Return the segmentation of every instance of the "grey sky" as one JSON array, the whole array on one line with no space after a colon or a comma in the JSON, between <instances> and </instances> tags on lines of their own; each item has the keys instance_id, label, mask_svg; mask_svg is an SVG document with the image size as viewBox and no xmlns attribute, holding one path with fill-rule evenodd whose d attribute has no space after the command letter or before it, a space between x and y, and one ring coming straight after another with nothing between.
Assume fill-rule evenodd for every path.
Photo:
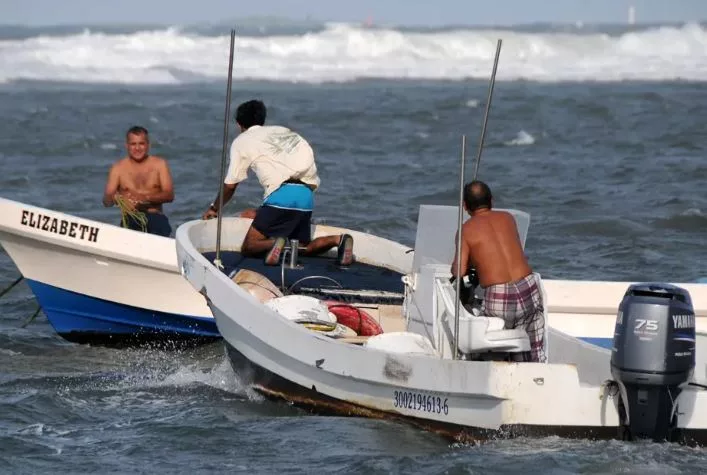
<instances>
[{"instance_id":1,"label":"grey sky","mask_svg":"<svg viewBox=\"0 0 707 475\"><path fill-rule=\"evenodd\" d=\"M680 22L707 19L707 0L437 0L259 0L247 2L231 0L201 0L190 2L167 0L123 0L110 2L102 0L0 0L0 23L32 25L111 23L157 23L162 24L217 23L249 16L276 16L297 19L309 18L326 21L363 21L370 16L376 23L428 25L453 24L512 24L538 22L597 22L626 23L629 4L635 6L637 23Z\"/></svg>"}]
</instances>

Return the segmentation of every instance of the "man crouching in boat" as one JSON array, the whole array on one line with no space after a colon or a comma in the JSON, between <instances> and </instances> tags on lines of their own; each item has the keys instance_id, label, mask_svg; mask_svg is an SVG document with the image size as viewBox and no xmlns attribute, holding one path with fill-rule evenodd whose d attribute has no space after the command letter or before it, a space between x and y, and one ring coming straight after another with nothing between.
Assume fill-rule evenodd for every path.
<instances>
[{"instance_id":1,"label":"man crouching in boat","mask_svg":"<svg viewBox=\"0 0 707 475\"><path fill-rule=\"evenodd\" d=\"M163 213L162 204L174 201L173 180L166 160L149 154L150 141L147 129L136 125L126 132L126 147L128 155L118 161L111 167L105 188L103 200L104 206L109 207L115 204L120 207L122 215L121 223L122 227L167 237L172 233L168 218Z\"/></svg>"},{"instance_id":2,"label":"man crouching in boat","mask_svg":"<svg viewBox=\"0 0 707 475\"><path fill-rule=\"evenodd\" d=\"M544 321L544 304L538 281L527 261L519 236L515 220L510 213L492 210L492 194L488 186L480 181L473 181L464 187L464 207L471 217L462 225L461 264L461 276L467 275L470 266L476 269L479 282L484 292L481 314L486 316L503 318L506 329L524 328L530 337L531 352L523 354L523 361L545 362ZM457 257L456 252L451 269L453 277L457 276Z\"/></svg>"},{"instance_id":3,"label":"man crouching in boat","mask_svg":"<svg viewBox=\"0 0 707 475\"><path fill-rule=\"evenodd\" d=\"M303 137L285 127L274 125L265 126L266 108L262 101L252 100L238 105L235 118L241 133L231 144L229 165L222 189L224 205L231 199L239 183L246 179L248 170L252 169L264 189L264 202L257 210L245 210L240 216L254 219L241 247L241 254L252 257L265 255L265 264L276 265L288 239L295 239L307 247L301 250L302 255L316 255L338 246L337 262L343 266L351 265L353 257L353 237L347 234L320 237L311 240L311 219L314 202L314 192L320 184L312 148ZM203 214L203 220L218 216L219 195Z\"/></svg>"}]
</instances>

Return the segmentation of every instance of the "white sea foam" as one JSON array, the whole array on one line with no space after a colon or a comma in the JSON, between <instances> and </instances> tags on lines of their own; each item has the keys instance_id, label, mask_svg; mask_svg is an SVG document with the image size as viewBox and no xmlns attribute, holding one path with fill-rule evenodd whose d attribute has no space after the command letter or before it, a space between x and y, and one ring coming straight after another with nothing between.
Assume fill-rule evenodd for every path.
<instances>
[{"instance_id":1,"label":"white sea foam","mask_svg":"<svg viewBox=\"0 0 707 475\"><path fill-rule=\"evenodd\" d=\"M503 38L504 42L497 76L498 80L571 81L664 80L682 79L703 81L707 75L707 30L700 25L668 26L613 35L601 33L587 34L551 32L537 33L465 29L430 32L403 31L392 29L368 29L346 24L331 24L322 30L298 35L266 36L236 36L234 78L308 82L351 81L361 77L436 79L488 78L494 56L497 37ZM176 28L138 32L127 34L110 34L85 31L81 34L65 36L40 36L0 41L0 82L28 79L99 83L164 84L223 79L227 64L229 38L186 33Z\"/></svg>"},{"instance_id":2,"label":"white sea foam","mask_svg":"<svg viewBox=\"0 0 707 475\"><path fill-rule=\"evenodd\" d=\"M506 145L511 146L516 146L531 145L535 143L535 138L530 134L523 130L521 130L515 138L505 143Z\"/></svg>"}]
</instances>

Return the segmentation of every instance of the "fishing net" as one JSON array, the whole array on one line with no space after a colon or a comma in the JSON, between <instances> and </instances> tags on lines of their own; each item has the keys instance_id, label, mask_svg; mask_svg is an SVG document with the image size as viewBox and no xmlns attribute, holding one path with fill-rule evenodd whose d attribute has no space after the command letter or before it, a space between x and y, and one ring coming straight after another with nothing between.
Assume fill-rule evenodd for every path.
<instances>
[{"instance_id":1,"label":"fishing net","mask_svg":"<svg viewBox=\"0 0 707 475\"><path fill-rule=\"evenodd\" d=\"M133 206L123 197L119 194L115 194L114 201L121 211L122 226L125 228L130 228L129 221L136 222L142 232L147 232L147 227L148 221L147 216L145 213L138 210Z\"/></svg>"}]
</instances>

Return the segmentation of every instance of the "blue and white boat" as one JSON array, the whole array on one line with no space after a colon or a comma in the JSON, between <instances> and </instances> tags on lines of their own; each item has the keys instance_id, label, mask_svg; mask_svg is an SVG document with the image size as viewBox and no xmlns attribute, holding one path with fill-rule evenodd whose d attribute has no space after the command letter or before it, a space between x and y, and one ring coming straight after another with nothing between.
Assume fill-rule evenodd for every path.
<instances>
[{"instance_id":1,"label":"blue and white boat","mask_svg":"<svg viewBox=\"0 0 707 475\"><path fill-rule=\"evenodd\" d=\"M13 261L30 287L48 320L59 335L72 342L119 346L161 343L166 342L188 344L213 341L220 338L215 322L203 296L193 290L179 274L174 239L129 230L113 225L0 198L0 243Z\"/></svg>"}]
</instances>

